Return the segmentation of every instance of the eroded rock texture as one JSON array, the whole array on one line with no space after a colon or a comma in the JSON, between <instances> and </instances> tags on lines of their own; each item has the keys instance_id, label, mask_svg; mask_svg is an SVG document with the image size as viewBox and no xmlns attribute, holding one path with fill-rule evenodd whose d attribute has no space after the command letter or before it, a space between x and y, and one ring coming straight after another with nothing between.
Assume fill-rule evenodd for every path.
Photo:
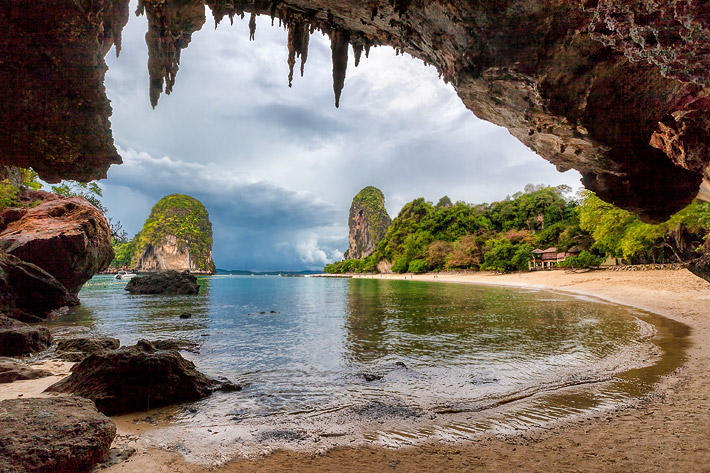
<instances>
[{"instance_id":1,"label":"eroded rock texture","mask_svg":"<svg viewBox=\"0 0 710 473\"><path fill-rule=\"evenodd\" d=\"M255 14L269 14L288 28L290 82L297 56L305 63L308 51L308 33L318 29L331 36L334 92L337 106L346 81L346 66L351 44L356 63L371 46L388 45L435 65L444 79L452 83L465 105L479 117L507 128L511 134L562 170L574 168L583 173L583 182L603 199L633 211L648 221L663 219L695 198L710 161L706 148L710 137L708 113L710 4L701 0L658 2L650 0L592 0L568 2L559 0L468 2L457 0L410 1L298 0L142 0L138 10L147 14L151 101L155 105L161 91L169 92L174 87L181 51L205 21L203 5L209 5L217 24L222 18L249 15L252 39L256 32ZM101 175L115 157L107 124L108 108L100 81L106 47L117 38L115 26L121 24L127 0L88 2L53 2L50 15L42 2L15 0L1 10L0 30L22 33L0 37L0 54L16 64L0 77L13 96L22 97L20 111L13 110L14 99L2 101L10 113L3 113L2 145L9 141L11 152L2 154L2 162L34 166L46 178ZM67 96L85 98L83 107L67 108ZM26 45L29 39L41 45L41 55ZM98 132L84 143L83 130ZM75 90L64 90L64 84L78 84Z\"/></svg>"},{"instance_id":2,"label":"eroded rock texture","mask_svg":"<svg viewBox=\"0 0 710 473\"><path fill-rule=\"evenodd\" d=\"M82 197L68 198L45 192L24 190L24 198L35 201L40 200L39 205L27 208L6 208L0 214L0 249L27 262L31 263L46 271L64 285L71 294L76 295L84 283L95 274L107 268L114 256L110 238L110 228L103 214Z\"/></svg>"},{"instance_id":3,"label":"eroded rock texture","mask_svg":"<svg viewBox=\"0 0 710 473\"><path fill-rule=\"evenodd\" d=\"M385 198L383 193L375 187L369 186L361 190L354 198L350 208L349 217L349 247L346 257L361 259L370 255L374 252L378 243L383 239L391 222L390 218L385 208Z\"/></svg>"},{"instance_id":4,"label":"eroded rock texture","mask_svg":"<svg viewBox=\"0 0 710 473\"><path fill-rule=\"evenodd\" d=\"M106 69L104 57L113 43L120 49L121 30L128 20L128 0L56 0L49 2L29 0L5 0L0 7L0 95L0 164L34 168L47 182L57 182L62 179L88 180L106 177L108 166L122 162L114 146L109 119L111 111L103 83Z\"/></svg>"},{"instance_id":5,"label":"eroded rock texture","mask_svg":"<svg viewBox=\"0 0 710 473\"><path fill-rule=\"evenodd\" d=\"M8 473L73 473L89 471L93 466L107 458L110 446L116 434L116 427L110 419L98 412L90 400L72 396L63 396L54 398L15 399L0 402L0 431L3 435L0 439L0 471Z\"/></svg>"}]
</instances>

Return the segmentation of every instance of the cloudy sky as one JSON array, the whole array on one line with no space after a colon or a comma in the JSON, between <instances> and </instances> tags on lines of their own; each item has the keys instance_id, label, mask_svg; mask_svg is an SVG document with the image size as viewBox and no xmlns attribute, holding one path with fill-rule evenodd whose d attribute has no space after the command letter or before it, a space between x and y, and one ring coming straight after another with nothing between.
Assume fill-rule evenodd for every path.
<instances>
[{"instance_id":1,"label":"cloudy sky","mask_svg":"<svg viewBox=\"0 0 710 473\"><path fill-rule=\"evenodd\" d=\"M393 218L405 203L420 196L435 202L442 196L474 203L497 201L522 189L526 183L565 184L579 188L579 176L574 170L563 174L510 136L506 130L484 122L464 108L451 86L438 79L436 70L409 56L396 56L392 48L376 48L355 68L351 57L339 110L334 107L329 39L316 32L312 37L304 78L295 77L292 89L288 87L286 32L262 16L257 22L256 41L249 42L248 20L223 21L215 31L209 10L206 24L183 53L174 92L162 97L154 111L149 104L145 17L132 16L123 34L123 49L118 59L113 51L108 54L107 92L113 107L112 123L115 141L125 164L111 167L107 180L101 182L109 215L121 221L130 236L139 231L156 200L172 192L186 193L200 199L209 211L214 231L214 259L218 268L264 270L320 269L327 262L340 259L347 248L347 214L352 197L364 186L373 185L385 192L387 210Z\"/></svg>"}]
</instances>

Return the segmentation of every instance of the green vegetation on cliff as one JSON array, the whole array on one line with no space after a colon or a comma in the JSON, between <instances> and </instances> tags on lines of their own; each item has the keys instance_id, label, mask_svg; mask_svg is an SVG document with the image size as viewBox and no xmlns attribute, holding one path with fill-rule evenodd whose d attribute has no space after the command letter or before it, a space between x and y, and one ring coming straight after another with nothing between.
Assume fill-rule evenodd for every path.
<instances>
[{"instance_id":1,"label":"green vegetation on cliff","mask_svg":"<svg viewBox=\"0 0 710 473\"><path fill-rule=\"evenodd\" d=\"M178 249L182 251L188 249L193 264L202 271L215 272L215 267L211 258L212 242L212 228L207 211L202 203L191 196L180 194L171 194L159 200L154 206L142 229L135 237L135 248L133 254L133 265L147 245L160 246L166 242L166 238L170 235L174 236L177 240Z\"/></svg>"},{"instance_id":2,"label":"green vegetation on cliff","mask_svg":"<svg viewBox=\"0 0 710 473\"><path fill-rule=\"evenodd\" d=\"M483 269L501 271L526 269L534 248L556 247L560 253L574 246L586 251L569 262L569 266L586 266L598 264L607 256L623 257L630 263L670 262L687 261L697 256L710 228L710 203L696 201L661 225L645 224L629 213L607 204L587 190L577 200L569 196L571 189L566 186L553 187L527 185L524 191L492 204L452 203L446 196L436 205L419 198L405 205L389 227L386 234L371 256L361 259L350 259L328 265L323 270L330 273L352 272L376 272L378 263L384 260L389 261L394 272L419 272L449 269Z\"/></svg>"},{"instance_id":3,"label":"green vegetation on cliff","mask_svg":"<svg viewBox=\"0 0 710 473\"><path fill-rule=\"evenodd\" d=\"M376 245L385 235L391 221L385 207L385 197L381 190L372 186L366 186L353 199L349 213L350 247L345 255L356 256L371 253Z\"/></svg>"}]
</instances>

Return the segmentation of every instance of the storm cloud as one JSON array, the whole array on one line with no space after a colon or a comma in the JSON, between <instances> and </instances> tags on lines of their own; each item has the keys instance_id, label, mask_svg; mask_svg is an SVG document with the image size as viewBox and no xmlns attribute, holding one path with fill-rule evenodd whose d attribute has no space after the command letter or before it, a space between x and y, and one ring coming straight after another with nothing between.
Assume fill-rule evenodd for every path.
<instances>
[{"instance_id":1,"label":"storm cloud","mask_svg":"<svg viewBox=\"0 0 710 473\"><path fill-rule=\"evenodd\" d=\"M124 31L122 56L108 59L107 92L113 107L112 127L124 164L112 167L102 185L109 214L121 221L130 234L138 231L156 200L172 192L188 193L201 200L209 210L215 234L214 258L218 267L233 269L313 269L342 256L347 247L347 214L352 197L363 187L374 184L385 193L389 213L394 217L403 204L419 196L434 201L445 195L470 202L497 201L522 189L526 183L579 186L579 175L573 171L562 174L499 127L481 121L463 106L452 87L441 82L435 69L407 56L397 56L391 48L374 48L356 69L351 56L340 108L333 107L330 41L319 33L313 35L304 77L295 77L292 89L288 87L286 32L270 25L270 18L258 18L256 40L250 43L247 21L223 22L213 31L209 20L183 53L173 94L163 95L154 111L148 100L147 50L144 39L147 24L144 17L133 17Z\"/></svg>"}]
</instances>

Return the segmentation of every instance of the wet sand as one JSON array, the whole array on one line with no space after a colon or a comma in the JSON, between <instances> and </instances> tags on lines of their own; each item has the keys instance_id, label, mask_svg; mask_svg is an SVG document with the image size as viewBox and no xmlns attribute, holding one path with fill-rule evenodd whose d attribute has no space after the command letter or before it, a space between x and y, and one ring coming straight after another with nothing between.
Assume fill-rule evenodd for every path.
<instances>
[{"instance_id":1,"label":"wet sand","mask_svg":"<svg viewBox=\"0 0 710 473\"><path fill-rule=\"evenodd\" d=\"M459 283L496 284L560 290L599 297L606 300L647 310L684 323L692 328L687 360L681 369L660 383L655 393L636 406L618 412L593 414L585 419L527 432L511 437L488 436L472 442L449 444L438 443L410 448L337 448L321 455L284 451L272 453L256 460L238 460L219 466L188 464L180 452L143 447L133 434L136 425L120 421L117 444L137 447L139 452L126 462L111 466L106 472L181 472L185 473L218 472L381 472L385 471L406 472L469 471L499 473L503 471L588 472L710 472L710 301L710 284L684 270L625 272L596 271L583 273L556 271L505 275L483 273L413 276L413 280ZM400 274L376 277L405 279Z\"/></svg>"}]
</instances>

